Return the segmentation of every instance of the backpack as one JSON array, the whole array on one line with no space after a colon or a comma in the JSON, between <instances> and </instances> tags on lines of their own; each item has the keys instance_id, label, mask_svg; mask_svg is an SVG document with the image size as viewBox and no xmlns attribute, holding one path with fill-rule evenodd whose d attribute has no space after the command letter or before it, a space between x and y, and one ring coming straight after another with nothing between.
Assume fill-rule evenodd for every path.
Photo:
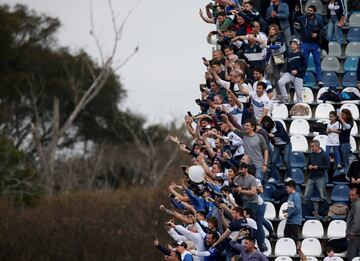
<instances>
[{"instance_id":1,"label":"backpack","mask_svg":"<svg viewBox=\"0 0 360 261\"><path fill-rule=\"evenodd\" d=\"M342 92L341 95L341 99L344 100L359 100L360 98L360 97L359 97L353 92Z\"/></svg>"},{"instance_id":2,"label":"backpack","mask_svg":"<svg viewBox=\"0 0 360 261\"><path fill-rule=\"evenodd\" d=\"M336 92L329 89L329 90L325 92L320 96L319 100L323 100L323 102L328 101L339 102L341 101L340 97Z\"/></svg>"},{"instance_id":3,"label":"backpack","mask_svg":"<svg viewBox=\"0 0 360 261\"><path fill-rule=\"evenodd\" d=\"M319 134L326 134L327 126L327 124L319 122L315 122L310 125L310 132L319 132Z\"/></svg>"}]
</instances>

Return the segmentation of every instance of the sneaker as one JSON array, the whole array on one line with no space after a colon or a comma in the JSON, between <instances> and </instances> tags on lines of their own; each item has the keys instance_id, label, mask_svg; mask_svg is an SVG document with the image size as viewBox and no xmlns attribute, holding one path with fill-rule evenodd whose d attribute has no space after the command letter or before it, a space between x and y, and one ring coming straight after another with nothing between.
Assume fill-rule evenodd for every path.
<instances>
[{"instance_id":1,"label":"sneaker","mask_svg":"<svg viewBox=\"0 0 360 261\"><path fill-rule=\"evenodd\" d=\"M264 252L268 251L268 247L264 244L264 246L260 247L259 246L259 250L262 252Z\"/></svg>"},{"instance_id":2,"label":"sneaker","mask_svg":"<svg viewBox=\"0 0 360 261\"><path fill-rule=\"evenodd\" d=\"M284 181L284 182L288 182L289 181L293 179L291 177L287 177Z\"/></svg>"},{"instance_id":3,"label":"sneaker","mask_svg":"<svg viewBox=\"0 0 360 261\"><path fill-rule=\"evenodd\" d=\"M276 183L276 180L274 178L270 178L268 181L268 183Z\"/></svg>"},{"instance_id":4,"label":"sneaker","mask_svg":"<svg viewBox=\"0 0 360 261\"><path fill-rule=\"evenodd\" d=\"M338 164L337 167L338 170L341 170L342 169L342 165L340 164Z\"/></svg>"},{"instance_id":5,"label":"sneaker","mask_svg":"<svg viewBox=\"0 0 360 261\"><path fill-rule=\"evenodd\" d=\"M317 82L317 84L319 87L323 87L324 85L322 81L321 80Z\"/></svg>"}]
</instances>

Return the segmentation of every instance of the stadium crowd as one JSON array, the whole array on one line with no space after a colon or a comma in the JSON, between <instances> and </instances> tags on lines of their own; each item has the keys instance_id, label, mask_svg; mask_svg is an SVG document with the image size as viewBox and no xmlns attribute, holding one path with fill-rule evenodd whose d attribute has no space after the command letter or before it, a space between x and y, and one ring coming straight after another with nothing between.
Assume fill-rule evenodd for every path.
<instances>
[{"instance_id":1,"label":"stadium crowd","mask_svg":"<svg viewBox=\"0 0 360 261\"><path fill-rule=\"evenodd\" d=\"M280 256L294 256L306 261L309 256L305 228L307 220L321 221L321 227L329 225L327 236L318 237L322 242L321 252L317 257L335 261L338 253L348 251L342 256L350 261L360 254L360 164L351 150L351 132L357 123L352 110L347 108L329 110L322 122L311 121L312 133L323 131L327 140L311 139L309 148L300 153L294 150L294 141L287 128L292 120L307 115L311 109L303 92L311 62L314 66L314 82L311 92L317 91L324 86L329 87L317 100L333 102L335 108L341 106L340 99L346 99L352 104L358 104L360 84L360 65L356 66L357 76L350 99L340 94L338 86L325 85L322 64L323 50L328 54L331 44L336 43L344 49L347 45L343 33L349 29L349 17L360 12L360 0L330 0L286 1L276 0L214 0L198 13L204 22L214 24L214 30L208 33L207 42L213 46L212 58L202 57L205 72L204 83L200 85L200 97L195 101L199 107L199 114L188 113L183 119L192 142L181 141L175 136L170 137L181 151L189 155L192 163L181 168L183 175L181 184L171 183L168 188L170 204L163 203L159 209L170 218L164 225L169 235L176 243L165 245L157 240L153 243L165 256L165 260L266 260ZM346 224L340 237L330 238L332 220L339 220ZM283 106L292 106L289 117L281 121L276 108ZM328 195L329 191L335 194L335 187L342 189L340 196L346 193L344 201ZM274 206L280 209L274 218L269 214ZM293 246L296 251L292 254L280 254ZM334 93L340 100L333 100ZM308 133L305 138L315 137ZM279 233L282 222L283 234ZM311 242L318 240L314 235ZM298 163L303 159L303 165Z\"/></svg>"}]
</instances>

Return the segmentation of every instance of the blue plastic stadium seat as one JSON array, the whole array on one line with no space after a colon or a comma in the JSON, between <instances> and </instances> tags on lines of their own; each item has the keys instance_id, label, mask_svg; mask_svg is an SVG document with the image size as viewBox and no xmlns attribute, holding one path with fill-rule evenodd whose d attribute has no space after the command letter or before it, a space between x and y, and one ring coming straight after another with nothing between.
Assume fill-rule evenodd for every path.
<instances>
[{"instance_id":1,"label":"blue plastic stadium seat","mask_svg":"<svg viewBox=\"0 0 360 261\"><path fill-rule=\"evenodd\" d=\"M307 70L309 72L316 72L315 67L315 66L312 54L310 54L308 59Z\"/></svg>"},{"instance_id":2,"label":"blue plastic stadium seat","mask_svg":"<svg viewBox=\"0 0 360 261\"><path fill-rule=\"evenodd\" d=\"M306 161L304 153L300 152L295 152L295 151L291 153L291 166L294 168L304 168L306 165Z\"/></svg>"},{"instance_id":3,"label":"blue plastic stadium seat","mask_svg":"<svg viewBox=\"0 0 360 261\"><path fill-rule=\"evenodd\" d=\"M267 184L263 186L263 191L264 189L262 196L262 197L264 200L265 201L272 202L274 201L273 194L276 190L275 186L270 184Z\"/></svg>"},{"instance_id":4,"label":"blue plastic stadium seat","mask_svg":"<svg viewBox=\"0 0 360 261\"><path fill-rule=\"evenodd\" d=\"M344 64L344 71L346 72L350 71L355 72L357 71L357 66L359 61L359 57L355 57L354 56L350 57L347 57Z\"/></svg>"},{"instance_id":5,"label":"blue plastic stadium seat","mask_svg":"<svg viewBox=\"0 0 360 261\"><path fill-rule=\"evenodd\" d=\"M292 174L291 178L297 183L295 184L303 184L304 182L304 176L303 171L299 168L292 168Z\"/></svg>"},{"instance_id":6,"label":"blue plastic stadium seat","mask_svg":"<svg viewBox=\"0 0 360 261\"><path fill-rule=\"evenodd\" d=\"M313 73L308 71L305 74L303 81L304 80L303 86L313 88L315 86L316 80Z\"/></svg>"},{"instance_id":7,"label":"blue plastic stadium seat","mask_svg":"<svg viewBox=\"0 0 360 261\"><path fill-rule=\"evenodd\" d=\"M358 27L352 27L348 30L347 37L347 42L360 42L360 28Z\"/></svg>"},{"instance_id":8,"label":"blue plastic stadium seat","mask_svg":"<svg viewBox=\"0 0 360 261\"><path fill-rule=\"evenodd\" d=\"M348 186L346 185L335 185L332 191L331 196L331 200L334 202L347 202L349 199L349 194L350 190Z\"/></svg>"},{"instance_id":9,"label":"blue plastic stadium seat","mask_svg":"<svg viewBox=\"0 0 360 261\"><path fill-rule=\"evenodd\" d=\"M322 75L322 80L324 84L324 86L329 87L338 87L339 85L337 76L335 72L323 72Z\"/></svg>"},{"instance_id":10,"label":"blue plastic stadium seat","mask_svg":"<svg viewBox=\"0 0 360 261\"><path fill-rule=\"evenodd\" d=\"M342 83L342 87L356 87L357 85L357 77L356 72L346 72L343 78Z\"/></svg>"}]
</instances>

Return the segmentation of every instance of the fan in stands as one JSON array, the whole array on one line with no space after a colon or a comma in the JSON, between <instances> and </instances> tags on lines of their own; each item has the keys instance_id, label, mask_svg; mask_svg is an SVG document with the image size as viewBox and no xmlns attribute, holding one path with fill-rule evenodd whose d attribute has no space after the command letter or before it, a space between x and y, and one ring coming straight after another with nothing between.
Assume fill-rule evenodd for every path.
<instances>
[{"instance_id":1,"label":"fan in stands","mask_svg":"<svg viewBox=\"0 0 360 261\"><path fill-rule=\"evenodd\" d=\"M214 25L214 29L208 35L207 40L214 50L211 59L203 58L205 78L201 84L200 98L195 101L199 107L196 113L189 112L184 118L187 133L182 141L175 137L171 138L183 153L188 154L191 171L186 167L169 186L170 204L161 205L160 210L172 217L164 226L172 240L188 243L171 245L168 249L160 246L158 240L156 246L167 256L165 260L175 260L169 254L175 252L181 256L181 260L240 260L265 260L276 257L275 261L289 261L297 254L304 260L316 260L326 255L326 259L332 261L359 256L360 228L359 174L358 161L352 162L358 152L359 135L357 130L359 122L360 66L357 62L360 51L359 14L351 12L358 7L349 1L350 11L344 0L268 1L217 0L206 5L206 12L200 11L201 18L207 23ZM346 245L349 238L348 251Z\"/></svg>"}]
</instances>

